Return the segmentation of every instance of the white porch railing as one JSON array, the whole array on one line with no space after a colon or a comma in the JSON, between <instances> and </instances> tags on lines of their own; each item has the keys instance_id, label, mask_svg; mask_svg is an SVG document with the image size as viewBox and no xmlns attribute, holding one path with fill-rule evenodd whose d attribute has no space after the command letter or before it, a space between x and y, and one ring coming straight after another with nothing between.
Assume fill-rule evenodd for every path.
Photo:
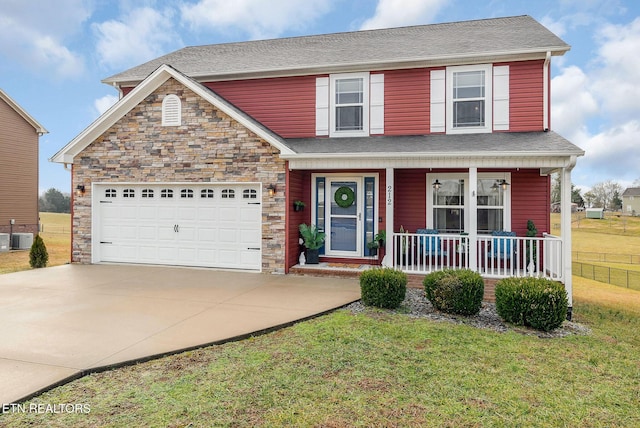
<instances>
[{"instance_id":1,"label":"white porch railing","mask_svg":"<svg viewBox=\"0 0 640 428\"><path fill-rule=\"evenodd\" d=\"M562 240L558 237L546 234L542 237L521 237L481 235L474 240L464 235L440 234L393 233L391 237L393 244L393 253L388 264L407 273L424 274L448 268L455 269L471 269L486 277L496 278L530 276L543 277L563 282ZM471 259L471 247L475 247L475 260Z\"/></svg>"}]
</instances>

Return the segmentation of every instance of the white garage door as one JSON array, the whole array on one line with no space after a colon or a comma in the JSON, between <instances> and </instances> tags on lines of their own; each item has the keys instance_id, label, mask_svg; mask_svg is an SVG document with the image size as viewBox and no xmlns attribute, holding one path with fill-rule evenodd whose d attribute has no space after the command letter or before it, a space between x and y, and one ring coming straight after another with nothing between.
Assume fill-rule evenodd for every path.
<instances>
[{"instance_id":1,"label":"white garage door","mask_svg":"<svg viewBox=\"0 0 640 428\"><path fill-rule=\"evenodd\" d=\"M95 184L93 191L93 218L94 224L93 239L94 262L116 262L246 269L261 270L261 224L260 185L255 183L224 184Z\"/></svg>"}]
</instances>

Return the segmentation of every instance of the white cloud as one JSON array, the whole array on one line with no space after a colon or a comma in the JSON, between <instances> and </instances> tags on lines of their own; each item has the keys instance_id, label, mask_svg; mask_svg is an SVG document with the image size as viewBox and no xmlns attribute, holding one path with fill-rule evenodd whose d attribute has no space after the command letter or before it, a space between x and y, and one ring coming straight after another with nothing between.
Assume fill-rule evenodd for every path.
<instances>
[{"instance_id":1,"label":"white cloud","mask_svg":"<svg viewBox=\"0 0 640 428\"><path fill-rule=\"evenodd\" d=\"M449 3L445 0L379 0L374 16L363 23L361 27L362 30L404 26L422 24L426 24L432 22L442 7Z\"/></svg>"},{"instance_id":2,"label":"white cloud","mask_svg":"<svg viewBox=\"0 0 640 428\"><path fill-rule=\"evenodd\" d=\"M640 122L634 120L589 137L580 143L586 154L578 163L581 171L587 171L588 176L580 178L592 184L600 182L610 180L629 184L640 175L638 167L640 163L640 149L637 144L640 139Z\"/></svg>"},{"instance_id":3,"label":"white cloud","mask_svg":"<svg viewBox=\"0 0 640 428\"><path fill-rule=\"evenodd\" d=\"M640 105L640 59L640 17L627 25L607 25L599 33L600 45L596 62L599 68L595 73L594 91L598 96L611 119L619 123L637 118Z\"/></svg>"},{"instance_id":4,"label":"white cloud","mask_svg":"<svg viewBox=\"0 0 640 428\"><path fill-rule=\"evenodd\" d=\"M96 49L99 60L102 64L112 68L121 68L136 65L159 56L170 50L182 45L180 37L173 29L173 12L169 9L160 11L147 7L133 9L119 20L112 20L97 24L93 24L94 31L98 38Z\"/></svg>"},{"instance_id":5,"label":"white cloud","mask_svg":"<svg viewBox=\"0 0 640 428\"><path fill-rule=\"evenodd\" d=\"M249 34L254 39L276 37L288 30L301 29L318 18L329 12L332 0L301 1L297 0L273 0L269 1L259 0L201 0L195 4L186 4L181 6L182 21L194 29L212 28L218 31L238 29Z\"/></svg>"},{"instance_id":6,"label":"white cloud","mask_svg":"<svg viewBox=\"0 0 640 428\"><path fill-rule=\"evenodd\" d=\"M91 11L86 1L80 0L61 0L54 2L32 2L20 0L4 0L2 6L2 11L0 15L0 53L22 65L30 71L42 71L51 72L56 76L61 78L76 77L84 72L84 62L81 55L70 50L64 43L67 38L81 31L82 23L91 16Z\"/></svg>"},{"instance_id":7,"label":"white cloud","mask_svg":"<svg viewBox=\"0 0 640 428\"><path fill-rule=\"evenodd\" d=\"M106 95L100 98L99 98L94 101L94 106L97 111L101 115L105 112L119 100L119 97L115 95Z\"/></svg>"},{"instance_id":8,"label":"white cloud","mask_svg":"<svg viewBox=\"0 0 640 428\"><path fill-rule=\"evenodd\" d=\"M638 177L640 161L640 122L637 115L640 107L640 60L636 52L640 52L640 17L625 25L607 24L595 29L597 46L594 57L586 71L574 66L563 69L561 74L552 80L552 128L585 150L586 154L579 161L574 173L575 181L587 187L599 182L610 180L628 184ZM590 121L597 121L598 129L588 129L586 125Z\"/></svg>"},{"instance_id":9,"label":"white cloud","mask_svg":"<svg viewBox=\"0 0 640 428\"><path fill-rule=\"evenodd\" d=\"M589 118L598 113L598 104L590 90L590 84L588 76L578 67L572 66L562 70L562 73L552 79L551 88L551 94L552 98L551 107L551 121L552 129L572 141L577 139L580 135L584 135L587 131L585 124Z\"/></svg>"}]
</instances>

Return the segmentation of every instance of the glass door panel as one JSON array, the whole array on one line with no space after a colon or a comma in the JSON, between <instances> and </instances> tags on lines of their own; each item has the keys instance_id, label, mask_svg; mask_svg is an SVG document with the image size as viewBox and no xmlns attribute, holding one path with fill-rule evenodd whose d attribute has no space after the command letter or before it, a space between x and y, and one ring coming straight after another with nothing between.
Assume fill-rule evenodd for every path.
<instances>
[{"instance_id":1,"label":"glass door panel","mask_svg":"<svg viewBox=\"0 0 640 428\"><path fill-rule=\"evenodd\" d=\"M328 242L327 255L361 256L362 229L361 222L362 213L361 210L361 186L360 179L351 179L337 178L328 180L329 199L328 210Z\"/></svg>"}]
</instances>

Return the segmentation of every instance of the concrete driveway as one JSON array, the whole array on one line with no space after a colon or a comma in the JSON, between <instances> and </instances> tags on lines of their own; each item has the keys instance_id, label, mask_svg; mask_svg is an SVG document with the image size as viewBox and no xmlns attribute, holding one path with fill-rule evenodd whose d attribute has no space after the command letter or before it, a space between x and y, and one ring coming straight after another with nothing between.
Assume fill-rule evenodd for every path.
<instances>
[{"instance_id":1,"label":"concrete driveway","mask_svg":"<svg viewBox=\"0 0 640 428\"><path fill-rule=\"evenodd\" d=\"M358 280L278 275L169 267L110 265L66 265L4 275L0 276L0 404L17 402L53 385L95 369L107 367L202 345L223 341L296 321L342 306L360 298Z\"/></svg>"}]
</instances>

